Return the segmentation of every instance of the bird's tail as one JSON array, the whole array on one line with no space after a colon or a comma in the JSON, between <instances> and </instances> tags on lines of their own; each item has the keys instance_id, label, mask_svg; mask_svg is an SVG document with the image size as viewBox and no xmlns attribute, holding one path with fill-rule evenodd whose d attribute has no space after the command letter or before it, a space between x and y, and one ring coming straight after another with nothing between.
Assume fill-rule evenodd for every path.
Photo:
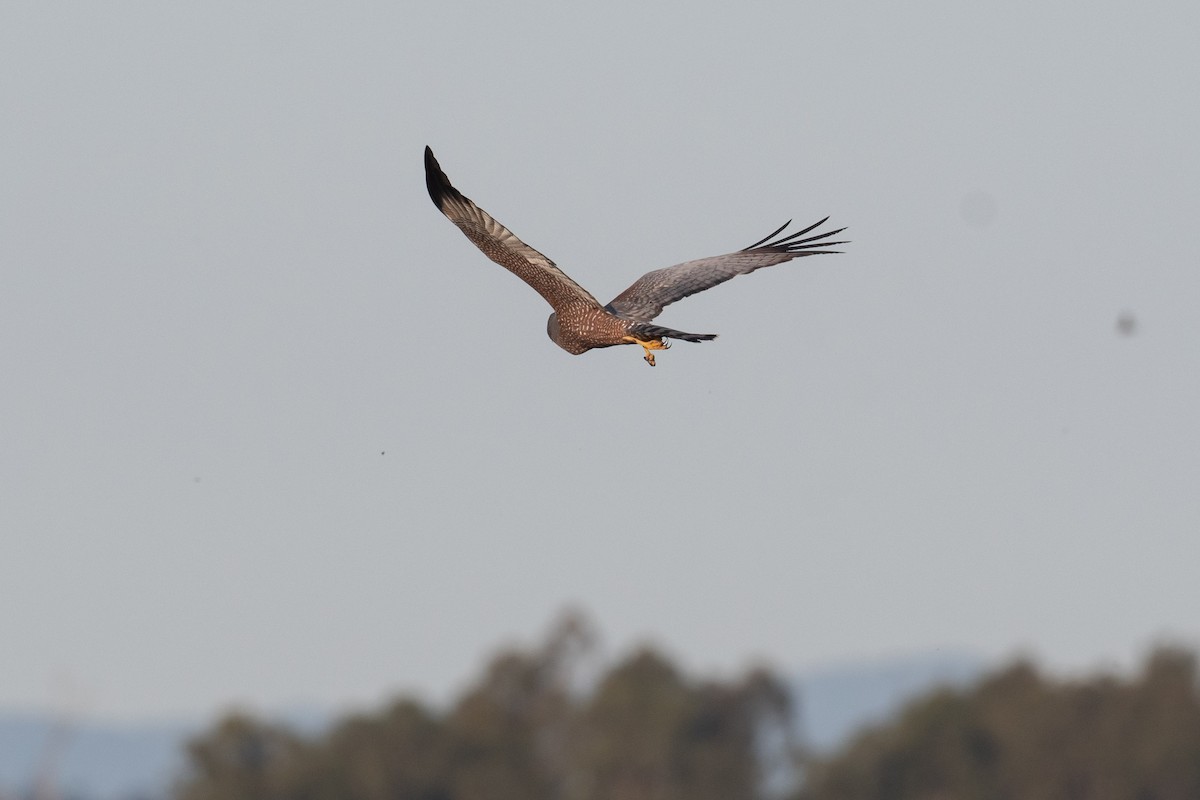
<instances>
[{"instance_id":1,"label":"bird's tail","mask_svg":"<svg viewBox=\"0 0 1200 800\"><path fill-rule=\"evenodd\" d=\"M692 342L708 341L716 338L718 334L700 334L684 332L656 325L641 323L630 328L631 333L643 340L655 339L664 337Z\"/></svg>"}]
</instances>

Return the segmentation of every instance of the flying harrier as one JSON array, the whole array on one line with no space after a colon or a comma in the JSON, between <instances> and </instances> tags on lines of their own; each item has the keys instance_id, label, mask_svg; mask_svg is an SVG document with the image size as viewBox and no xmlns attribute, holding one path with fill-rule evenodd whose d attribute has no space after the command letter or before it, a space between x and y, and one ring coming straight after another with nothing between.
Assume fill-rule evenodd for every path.
<instances>
[{"instance_id":1,"label":"flying harrier","mask_svg":"<svg viewBox=\"0 0 1200 800\"><path fill-rule=\"evenodd\" d=\"M605 306L558 268L553 261L527 245L451 185L429 147L425 148L425 162L428 191L435 205L488 257L518 276L545 298L554 310L548 319L547 333L554 342L571 354L581 354L591 349L626 344L642 345L648 365L655 366L654 350L668 349L670 338L693 342L712 340L717 335L688 333L652 324L665 306L740 275L800 257L839 252L823 248L847 243L825 241L845 228L801 238L826 222L826 218L798 232L775 239L791 221L749 247L734 253L696 260L649 272L640 278Z\"/></svg>"}]
</instances>

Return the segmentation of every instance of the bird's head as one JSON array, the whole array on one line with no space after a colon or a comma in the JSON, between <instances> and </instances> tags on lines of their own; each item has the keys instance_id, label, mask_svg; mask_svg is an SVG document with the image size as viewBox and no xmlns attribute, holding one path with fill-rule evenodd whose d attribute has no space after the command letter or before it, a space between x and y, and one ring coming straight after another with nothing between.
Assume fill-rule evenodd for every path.
<instances>
[{"instance_id":1,"label":"bird's head","mask_svg":"<svg viewBox=\"0 0 1200 800\"><path fill-rule=\"evenodd\" d=\"M557 313L551 313L547 322L547 333L550 339L561 346L559 322L558 323Z\"/></svg>"}]
</instances>

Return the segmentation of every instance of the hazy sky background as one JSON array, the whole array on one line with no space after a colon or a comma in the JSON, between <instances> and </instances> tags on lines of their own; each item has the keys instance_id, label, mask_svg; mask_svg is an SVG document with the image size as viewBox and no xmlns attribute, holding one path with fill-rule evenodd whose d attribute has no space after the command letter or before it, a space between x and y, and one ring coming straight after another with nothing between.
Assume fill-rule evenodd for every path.
<instances>
[{"instance_id":1,"label":"hazy sky background","mask_svg":"<svg viewBox=\"0 0 1200 800\"><path fill-rule=\"evenodd\" d=\"M1155 640L1200 638L1200 115L1196 4L609 2L584 5L522 0L508 3L3 3L0 18L0 707L56 707L72 696L92 714L127 717L209 713L228 704L364 706L403 690L446 699L504 642L534 640L566 605L589 611L613 653L652 638L692 669L727 672L764 658L786 672L818 663L955 647L998 658L1022 650L1061 670L1133 663ZM461 190L605 301L649 269L745 247L788 218L850 226L845 255L807 259L740 279L667 309L663 324L722 335L712 344L678 343L650 370L635 347L568 356L546 337L543 299L479 253L429 202L420 153L428 143ZM1137 319L1132 336L1117 331L1122 314Z\"/></svg>"}]
</instances>

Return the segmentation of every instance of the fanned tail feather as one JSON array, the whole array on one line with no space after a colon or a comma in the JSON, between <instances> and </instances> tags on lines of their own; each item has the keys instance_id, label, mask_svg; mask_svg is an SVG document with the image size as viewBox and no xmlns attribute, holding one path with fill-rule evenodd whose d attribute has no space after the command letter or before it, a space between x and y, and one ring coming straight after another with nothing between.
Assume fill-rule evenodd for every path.
<instances>
[{"instance_id":1,"label":"fanned tail feather","mask_svg":"<svg viewBox=\"0 0 1200 800\"><path fill-rule=\"evenodd\" d=\"M667 338L693 342L709 341L717 338L717 334L701 334L684 332L652 324L638 324L630 328L632 334L643 340L662 338Z\"/></svg>"}]
</instances>

